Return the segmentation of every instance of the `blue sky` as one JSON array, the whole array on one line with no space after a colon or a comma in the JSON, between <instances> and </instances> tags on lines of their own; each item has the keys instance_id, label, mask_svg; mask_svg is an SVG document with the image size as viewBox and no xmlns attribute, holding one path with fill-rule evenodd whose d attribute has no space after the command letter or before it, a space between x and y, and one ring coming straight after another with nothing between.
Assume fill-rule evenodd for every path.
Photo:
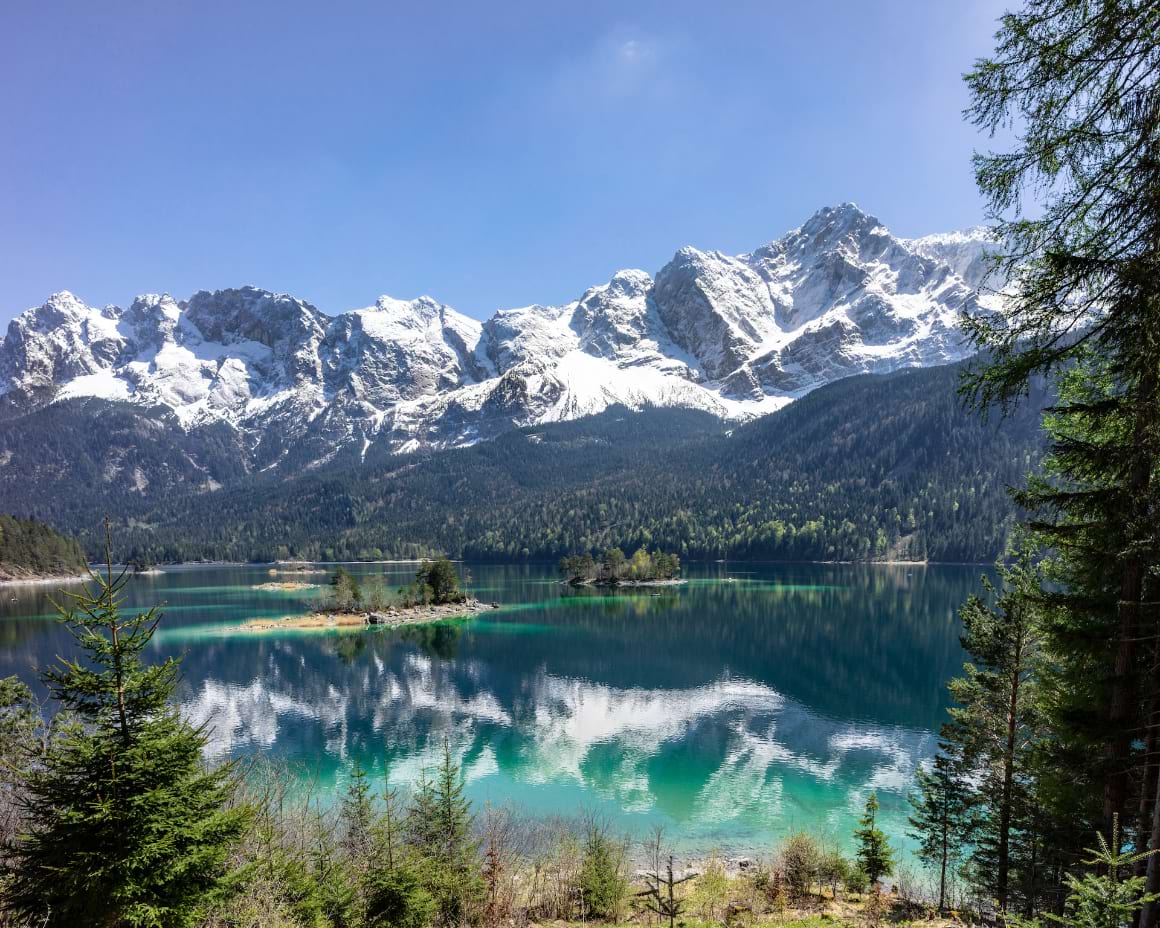
<instances>
[{"instance_id":1,"label":"blue sky","mask_svg":"<svg viewBox=\"0 0 1160 928\"><path fill-rule=\"evenodd\" d=\"M683 243L735 253L749 250L800 224L820 206L852 199L902 235L966 227L984 218L969 166L971 151L987 143L959 114L967 101L960 74L988 50L1002 4L993 0L764 3L322 3L160 0L96 3L8 0L0 11L0 322L66 288L93 304L127 304L136 293L167 291L182 299L197 289L251 284L300 296L330 313L370 304L382 292L403 298L428 293L480 319L503 307L569 301L624 266L656 271Z\"/></svg>"}]
</instances>

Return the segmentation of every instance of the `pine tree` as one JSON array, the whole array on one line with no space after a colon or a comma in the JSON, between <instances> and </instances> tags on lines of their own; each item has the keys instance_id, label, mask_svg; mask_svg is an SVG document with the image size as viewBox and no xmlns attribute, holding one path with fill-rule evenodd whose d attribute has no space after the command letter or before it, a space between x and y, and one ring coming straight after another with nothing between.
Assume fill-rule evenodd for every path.
<instances>
[{"instance_id":1,"label":"pine tree","mask_svg":"<svg viewBox=\"0 0 1160 928\"><path fill-rule=\"evenodd\" d=\"M314 810L312 836L313 879L317 885L322 914L334 928L347 928L355 923L357 900L356 889L346 861L341 853L341 842L336 840L333 818L327 815L316 801Z\"/></svg>"},{"instance_id":2,"label":"pine tree","mask_svg":"<svg viewBox=\"0 0 1160 928\"><path fill-rule=\"evenodd\" d=\"M396 792L388 788L383 793L382 812L375 823L373 852L364 878L365 912L365 928L421 928L430 923L436 912L435 901L424 884L421 870L415 863L416 854L405 847L400 840L400 819L398 798Z\"/></svg>"},{"instance_id":3,"label":"pine tree","mask_svg":"<svg viewBox=\"0 0 1160 928\"><path fill-rule=\"evenodd\" d=\"M912 836L919 841L918 858L938 873L938 908L941 913L946 909L949 880L961 862L964 848L967 844L970 803L969 787L963 782L961 763L944 748L934 759L929 769L920 768L916 775L917 792L910 794L913 812L908 822L913 830Z\"/></svg>"},{"instance_id":4,"label":"pine tree","mask_svg":"<svg viewBox=\"0 0 1160 928\"><path fill-rule=\"evenodd\" d=\"M340 819L342 828L341 845L349 879L353 888L352 910L357 913L356 923L360 924L365 921L368 908L367 877L374 863L376 854L376 833L378 826L378 814L375 804L370 781L366 771L356 760L341 804Z\"/></svg>"},{"instance_id":5,"label":"pine tree","mask_svg":"<svg viewBox=\"0 0 1160 928\"><path fill-rule=\"evenodd\" d=\"M346 791L342 798L341 817L343 828L342 844L348 859L365 863L370 857L377 817L372 788L367 771L356 761L353 767Z\"/></svg>"},{"instance_id":6,"label":"pine tree","mask_svg":"<svg viewBox=\"0 0 1160 928\"><path fill-rule=\"evenodd\" d=\"M1040 588L1038 570L1032 565L1030 552L1023 548L1012 565L998 565L1002 588L983 578L984 591L995 600L994 607L975 595L960 610L964 626L962 644L973 660L964 666L964 675L951 681L949 688L957 706L951 710L952 722L944 727L943 736L961 766L961 775L974 784L971 859L974 881L1007 911L1018 839L1032 828L1028 800L1034 784L1033 752L1042 737L1041 719L1035 695L1042 664L1037 609Z\"/></svg>"},{"instance_id":7,"label":"pine tree","mask_svg":"<svg viewBox=\"0 0 1160 928\"><path fill-rule=\"evenodd\" d=\"M872 888L884 877L892 874L894 870L893 852L884 833L878 828L876 822L879 805L876 794L872 791L867 798L863 815L859 820L859 828L854 831L858 846L856 857L860 868L865 874Z\"/></svg>"},{"instance_id":8,"label":"pine tree","mask_svg":"<svg viewBox=\"0 0 1160 928\"><path fill-rule=\"evenodd\" d=\"M616 845L611 839L602 823L590 821L586 829L579 883L580 894L585 914L589 917L606 919L617 915L627 887L627 882L623 874L624 856L623 848Z\"/></svg>"},{"instance_id":9,"label":"pine tree","mask_svg":"<svg viewBox=\"0 0 1160 928\"><path fill-rule=\"evenodd\" d=\"M1052 922L1062 928L1129 928L1147 905L1158 899L1145 891L1145 877L1130 875L1140 860L1157 857L1157 852L1132 853L1122 851L1120 833L1117 820L1113 825L1111 843L1097 832L1098 850L1088 849L1089 857L1082 862L1090 871L1080 876L1069 874L1063 880L1068 894L1062 916L1051 916ZM1011 919L1012 928L1039 928L1041 922Z\"/></svg>"},{"instance_id":10,"label":"pine tree","mask_svg":"<svg viewBox=\"0 0 1160 928\"><path fill-rule=\"evenodd\" d=\"M71 607L59 609L85 655L82 659L63 660L43 676L62 710L39 764L27 773L23 782L26 828L13 850L11 890L4 903L13 914L41 926L115 925L178 926L194 924L205 906L225 889L227 856L245 828L247 811L228 807L234 786L234 769L228 765L206 771L200 757L207 735L183 720L171 703L179 670L175 659L147 665L141 658L161 619L155 608L126 619L121 616L125 574L114 575L109 554L107 575L94 575L92 587L71 596Z\"/></svg>"},{"instance_id":11,"label":"pine tree","mask_svg":"<svg viewBox=\"0 0 1160 928\"><path fill-rule=\"evenodd\" d=\"M449 744L444 741L442 758L433 780L424 774L414 793L407 821L409 843L419 856L419 866L425 887L436 902L438 923L446 928L453 928L464 923L482 896L483 888L477 860L478 843L472 832L473 817L469 802L466 798L459 766L452 760Z\"/></svg>"},{"instance_id":12,"label":"pine tree","mask_svg":"<svg viewBox=\"0 0 1160 928\"><path fill-rule=\"evenodd\" d=\"M429 588L431 600L437 604L453 602L462 598L459 579L454 566L448 558L444 557L421 564L416 574L415 585L420 588Z\"/></svg>"},{"instance_id":13,"label":"pine tree","mask_svg":"<svg viewBox=\"0 0 1160 928\"><path fill-rule=\"evenodd\" d=\"M1028 0L1023 9L1003 16L996 52L968 74L974 122L988 131L1019 125L1013 150L976 156L976 178L998 223L1003 265L1012 280L1003 313L968 313L966 331L987 357L965 388L984 403L1010 404L1025 392L1035 376L1068 368L1083 381L1054 411L1053 468L1023 499L1038 510L1036 527L1044 549L1057 551L1059 587L1043 590L1059 606L1049 642L1062 670L1052 689L1063 697L1080 691L1083 716L1075 725L1062 713L1060 737L1098 742L1100 763L1076 769L1072 803L1055 803L1058 815L1069 805L1098 804L1098 823L1108 837L1113 820L1126 822L1134 844L1145 847L1152 829L1160 836L1160 805L1132 792L1152 777L1141 744L1156 737L1157 716L1146 711L1156 693L1156 674L1146 675L1157 627L1156 469L1160 447L1160 127L1160 23L1152 0L1087 3L1070 0ZM1157 908L1148 906L1141 921L1155 923ZM1065 764L1057 762L1056 781L1067 779ZM1035 203L1035 219L1022 214L1027 201Z\"/></svg>"}]
</instances>

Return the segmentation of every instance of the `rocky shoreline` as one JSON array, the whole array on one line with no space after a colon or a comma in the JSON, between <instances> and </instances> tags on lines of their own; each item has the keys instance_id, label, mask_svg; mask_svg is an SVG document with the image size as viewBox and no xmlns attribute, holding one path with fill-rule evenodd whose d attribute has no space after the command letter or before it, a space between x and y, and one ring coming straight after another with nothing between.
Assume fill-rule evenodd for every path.
<instances>
[{"instance_id":1,"label":"rocky shoreline","mask_svg":"<svg viewBox=\"0 0 1160 928\"><path fill-rule=\"evenodd\" d=\"M92 575L88 573L80 574L41 575L32 574L24 575L9 570L5 570L0 573L0 586L37 585L70 584L87 582L92 579Z\"/></svg>"}]
</instances>

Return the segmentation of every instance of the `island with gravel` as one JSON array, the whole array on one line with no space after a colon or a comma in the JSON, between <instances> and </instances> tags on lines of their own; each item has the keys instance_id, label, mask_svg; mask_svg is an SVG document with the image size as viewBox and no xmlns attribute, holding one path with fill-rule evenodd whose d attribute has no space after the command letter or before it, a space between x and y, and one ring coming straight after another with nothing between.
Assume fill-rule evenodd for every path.
<instances>
[{"instance_id":1,"label":"island with gravel","mask_svg":"<svg viewBox=\"0 0 1160 928\"><path fill-rule=\"evenodd\" d=\"M407 606L392 606L380 611L345 611L326 609L308 613L271 619L253 619L236 626L229 627L224 631L261 632L284 630L317 630L363 628L393 628L434 623L473 616L479 613L500 608L498 603L485 603L475 599L466 599L462 602L439 604L418 604Z\"/></svg>"},{"instance_id":2,"label":"island with gravel","mask_svg":"<svg viewBox=\"0 0 1160 928\"><path fill-rule=\"evenodd\" d=\"M325 604L308 613L277 618L254 619L224 630L258 632L295 629L312 630L363 628L391 628L434 623L473 616L481 612L499 608L499 604L481 602L462 589L458 573L447 557L421 563L411 584L399 591L398 599L390 602L380 576L357 577L340 565L330 580L331 591ZM309 586L291 581L275 581L258 587L284 589Z\"/></svg>"}]
</instances>

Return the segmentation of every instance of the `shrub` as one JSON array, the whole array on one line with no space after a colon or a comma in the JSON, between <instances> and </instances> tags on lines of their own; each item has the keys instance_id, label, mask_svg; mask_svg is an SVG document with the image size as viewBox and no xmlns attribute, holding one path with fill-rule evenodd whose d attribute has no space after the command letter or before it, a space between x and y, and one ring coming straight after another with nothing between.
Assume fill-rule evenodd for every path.
<instances>
[{"instance_id":1,"label":"shrub","mask_svg":"<svg viewBox=\"0 0 1160 928\"><path fill-rule=\"evenodd\" d=\"M798 832L791 835L782 843L779 854L785 875L787 889L794 898L799 898L808 894L817 875L822 853L817 840L806 832Z\"/></svg>"}]
</instances>

